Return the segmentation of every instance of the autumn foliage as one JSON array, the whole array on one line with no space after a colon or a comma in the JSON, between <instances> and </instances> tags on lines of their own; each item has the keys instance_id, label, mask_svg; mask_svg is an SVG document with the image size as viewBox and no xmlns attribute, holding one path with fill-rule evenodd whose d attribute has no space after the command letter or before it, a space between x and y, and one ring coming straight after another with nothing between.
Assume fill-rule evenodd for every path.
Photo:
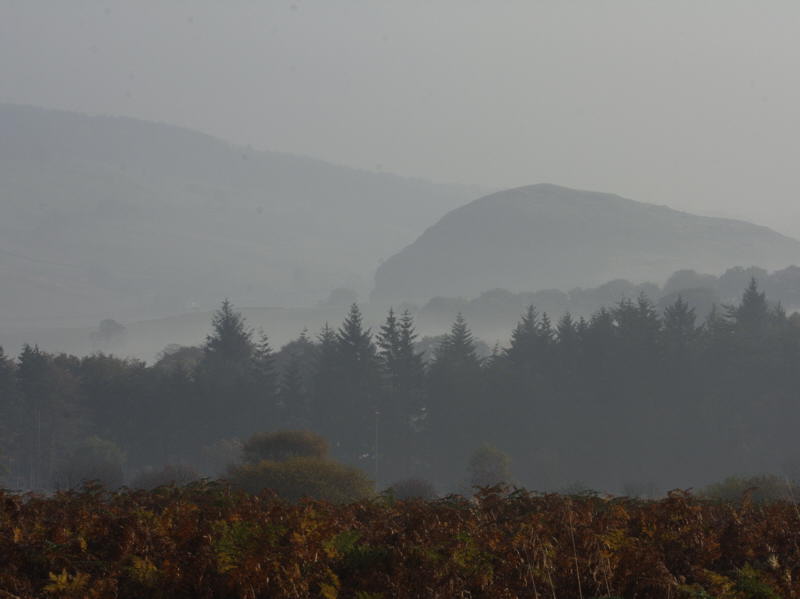
<instances>
[{"instance_id":1,"label":"autumn foliage","mask_svg":"<svg viewBox=\"0 0 800 599\"><path fill-rule=\"evenodd\" d=\"M290 501L298 501L306 497L336 503L349 503L366 499L374 495L373 484L362 471L327 457L328 445L324 438L310 431L279 431L270 433L256 433L242 444L244 463L230 466L226 478L233 487L255 494L269 488L280 497Z\"/></svg>"},{"instance_id":2,"label":"autumn foliage","mask_svg":"<svg viewBox=\"0 0 800 599\"><path fill-rule=\"evenodd\" d=\"M473 500L455 497L432 501L395 501L384 497L345 505L309 501L291 504L265 492L255 496L206 482L183 488L108 493L97 487L48 497L0 493L0 597L238 598L287 597L409 597L557 597L563 599L601 597L667 597L744 599L797 596L800 591L800 514L794 504L778 502L768 504L707 502L677 491L660 501L649 502L588 496L571 497L485 490Z\"/></svg>"}]
</instances>

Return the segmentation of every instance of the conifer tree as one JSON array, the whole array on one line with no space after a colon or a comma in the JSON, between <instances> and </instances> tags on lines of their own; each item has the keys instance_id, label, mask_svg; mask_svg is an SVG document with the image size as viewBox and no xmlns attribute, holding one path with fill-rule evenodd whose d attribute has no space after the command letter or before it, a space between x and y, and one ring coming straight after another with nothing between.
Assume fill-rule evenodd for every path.
<instances>
[{"instance_id":1,"label":"conifer tree","mask_svg":"<svg viewBox=\"0 0 800 599\"><path fill-rule=\"evenodd\" d=\"M258 341L254 345L252 357L252 377L250 381L251 389L247 391L253 402L251 418L257 421L248 423L247 428L252 428L256 430L265 426L275 426L277 419L277 375L275 369L275 357L270 345L268 336L261 330Z\"/></svg>"},{"instance_id":2,"label":"conifer tree","mask_svg":"<svg viewBox=\"0 0 800 599\"><path fill-rule=\"evenodd\" d=\"M339 440L337 425L340 408L336 403L338 399L336 391L339 379L338 356L335 332L326 321L318 334L315 352L310 403L312 422L312 429L331 441L333 451L337 451Z\"/></svg>"},{"instance_id":3,"label":"conifer tree","mask_svg":"<svg viewBox=\"0 0 800 599\"><path fill-rule=\"evenodd\" d=\"M234 309L230 301L226 299L213 315L211 331L203 348L204 354L196 370L196 379L199 404L196 411L192 416L196 425L192 428L198 433L198 443L209 444L219 439L239 436L270 426L266 408L269 402L264 397L264 391L259 376L269 370L269 354L258 354L252 331L248 328L242 315Z\"/></svg>"},{"instance_id":4,"label":"conifer tree","mask_svg":"<svg viewBox=\"0 0 800 599\"><path fill-rule=\"evenodd\" d=\"M575 349L580 342L578 325L574 320L571 314L567 311L559 320L556 326L555 334L558 343L560 356L572 355Z\"/></svg>"},{"instance_id":5,"label":"conifer tree","mask_svg":"<svg viewBox=\"0 0 800 599\"><path fill-rule=\"evenodd\" d=\"M0 348L0 480L6 475L10 474L14 465L13 461L16 456L13 455L23 424L21 418L19 399L17 391L15 365L6 355L1 345Z\"/></svg>"},{"instance_id":6,"label":"conifer tree","mask_svg":"<svg viewBox=\"0 0 800 599\"><path fill-rule=\"evenodd\" d=\"M390 308L384 324L382 325L376 338L376 344L379 350L378 354L385 372L390 379L392 387L396 387L397 363L399 362L400 340L400 329L399 324L394 312L393 308Z\"/></svg>"},{"instance_id":7,"label":"conifer tree","mask_svg":"<svg viewBox=\"0 0 800 599\"><path fill-rule=\"evenodd\" d=\"M229 362L236 362L244 365L252 358L255 348L252 338L252 331L247 329L244 319L240 313L235 311L230 301L226 298L219 309L214 313L212 321L212 333L207 336L204 349L208 358Z\"/></svg>"},{"instance_id":8,"label":"conifer tree","mask_svg":"<svg viewBox=\"0 0 800 599\"><path fill-rule=\"evenodd\" d=\"M556 366L554 332L547 314L540 316L531 304L523 314L512 332L510 345L503 354L505 377L505 391L503 401L495 401L490 414L495 417L496 437L500 437L504 431L511 439L512 444L532 438L541 439L547 422L553 418L554 370Z\"/></svg>"},{"instance_id":9,"label":"conifer tree","mask_svg":"<svg viewBox=\"0 0 800 599\"><path fill-rule=\"evenodd\" d=\"M258 342L254 345L253 356L254 365L259 372L259 375L266 381L269 377L274 379L275 359L274 354L270 345L268 336L261 330Z\"/></svg>"},{"instance_id":10,"label":"conifer tree","mask_svg":"<svg viewBox=\"0 0 800 599\"><path fill-rule=\"evenodd\" d=\"M422 353L416 350L417 335L413 318L407 309L401 316L399 341L398 360L400 374L398 388L404 391L414 394L421 394L424 383L425 367Z\"/></svg>"},{"instance_id":11,"label":"conifer tree","mask_svg":"<svg viewBox=\"0 0 800 599\"><path fill-rule=\"evenodd\" d=\"M511 336L510 345L505 353L510 362L515 365L522 367L531 365L538 348L539 328L539 317L533 305L530 305L513 330Z\"/></svg>"},{"instance_id":12,"label":"conifer tree","mask_svg":"<svg viewBox=\"0 0 800 599\"><path fill-rule=\"evenodd\" d=\"M376 350L372 341L370 329L364 328L362 315L358 305L353 303L343 323L336 333L336 338L339 360L344 367L352 367L355 373L361 370L368 372L374 368L376 357Z\"/></svg>"},{"instance_id":13,"label":"conifer tree","mask_svg":"<svg viewBox=\"0 0 800 599\"><path fill-rule=\"evenodd\" d=\"M579 404L585 397L585 393L580 384L582 353L581 325L583 321L575 322L568 311L558 321L555 328L555 339L553 346L552 376L553 380L552 386L554 395L558 398L559 405L564 405L568 403Z\"/></svg>"},{"instance_id":14,"label":"conifer tree","mask_svg":"<svg viewBox=\"0 0 800 599\"><path fill-rule=\"evenodd\" d=\"M46 488L51 482L59 458L72 447L87 426L79 405L80 397L79 382L75 376L54 361L53 357L36 347L25 345L18 359L17 377L20 396L23 427L19 447L25 462L23 466L26 472L29 488Z\"/></svg>"},{"instance_id":15,"label":"conifer tree","mask_svg":"<svg viewBox=\"0 0 800 599\"><path fill-rule=\"evenodd\" d=\"M461 312L459 312L448 334L444 336L441 342L434 352L434 358L432 364L432 371L444 369L458 372L459 369L476 371L480 366L480 359L478 358L474 338Z\"/></svg>"},{"instance_id":16,"label":"conifer tree","mask_svg":"<svg viewBox=\"0 0 800 599\"><path fill-rule=\"evenodd\" d=\"M694 341L698 333L695 310L679 295L675 301L664 309L663 329L663 344L669 356L677 357L684 355L688 348Z\"/></svg>"},{"instance_id":17,"label":"conifer tree","mask_svg":"<svg viewBox=\"0 0 800 599\"><path fill-rule=\"evenodd\" d=\"M417 444L413 440L424 423L425 416L423 399L424 385L424 365L421 353L417 352L414 346L417 337L412 317L408 311L403 312L399 321L391 308L385 322L381 328L376 340L379 351L379 356L386 383L380 408L380 420L383 424L383 446L393 459L392 461L403 469L392 473L392 479L414 475L414 464L420 460L417 455Z\"/></svg>"},{"instance_id":18,"label":"conifer tree","mask_svg":"<svg viewBox=\"0 0 800 599\"><path fill-rule=\"evenodd\" d=\"M311 423L306 387L299 357L294 353L290 358L281 376L278 394L278 401L283 415L283 427L290 429L307 429Z\"/></svg>"},{"instance_id":19,"label":"conifer tree","mask_svg":"<svg viewBox=\"0 0 800 599\"><path fill-rule=\"evenodd\" d=\"M415 346L417 338L413 318L408 311L403 312L399 321L391 308L387 318L378 335L376 341L378 347L381 364L392 389L406 392L421 388L424 371L424 365L422 354L416 351Z\"/></svg>"},{"instance_id":20,"label":"conifer tree","mask_svg":"<svg viewBox=\"0 0 800 599\"><path fill-rule=\"evenodd\" d=\"M380 372L376 348L372 340L371 330L364 327L362 313L355 302L351 307L344 321L336 333L336 365L338 369L337 384L331 391L339 408L339 415L341 442L346 456L350 459L364 459L371 456L374 461L374 445L376 413L379 409L380 387Z\"/></svg>"},{"instance_id":21,"label":"conifer tree","mask_svg":"<svg viewBox=\"0 0 800 599\"><path fill-rule=\"evenodd\" d=\"M435 350L434 357L429 370L429 399L430 437L438 449L436 453L440 464L454 461L466 455L475 440L491 406L482 402L482 362L478 356L473 336L463 316L460 312L449 331ZM444 477L451 473L445 469L439 473Z\"/></svg>"},{"instance_id":22,"label":"conifer tree","mask_svg":"<svg viewBox=\"0 0 800 599\"><path fill-rule=\"evenodd\" d=\"M739 306L729 308L729 315L734 322L737 333L751 337L763 335L766 331L769 317L769 308L765 293L759 290L756 280L753 276L742 296Z\"/></svg>"}]
</instances>

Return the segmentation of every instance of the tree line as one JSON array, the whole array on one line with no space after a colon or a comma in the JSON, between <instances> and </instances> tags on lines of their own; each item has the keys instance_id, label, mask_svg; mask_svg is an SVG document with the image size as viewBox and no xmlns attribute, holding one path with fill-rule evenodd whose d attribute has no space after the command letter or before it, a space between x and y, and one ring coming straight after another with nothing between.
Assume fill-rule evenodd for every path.
<instances>
[{"instance_id":1,"label":"tree line","mask_svg":"<svg viewBox=\"0 0 800 599\"><path fill-rule=\"evenodd\" d=\"M170 348L153 365L100 353L84 357L49 353L28 345L13 359L0 351L0 448L7 487L48 489L88 441L120 450L129 473L164 464L191 464L204 474L217 475L238 458L239 441L261 431L310 430L327 438L334 458L362 469L384 487L402 478L430 479L442 492L460 490L470 454L487 442L512 457L515 482L536 489L591 487L636 494L667 488L697 486L736 473L781 472L794 480L800 472L800 449L795 436L800 416L800 318L769 302L753 280L737 304L718 306L702 323L681 296L661 311L644 295L576 319L567 314L554 323L531 305L515 325L509 343L481 358L467 322L460 314L426 359L423 354L411 314L390 311L376 331L367 327L355 303L337 328L326 325L314 337L306 332L275 352L266 336L252 331L228 300L215 312L210 333L202 347Z\"/></svg>"}]
</instances>

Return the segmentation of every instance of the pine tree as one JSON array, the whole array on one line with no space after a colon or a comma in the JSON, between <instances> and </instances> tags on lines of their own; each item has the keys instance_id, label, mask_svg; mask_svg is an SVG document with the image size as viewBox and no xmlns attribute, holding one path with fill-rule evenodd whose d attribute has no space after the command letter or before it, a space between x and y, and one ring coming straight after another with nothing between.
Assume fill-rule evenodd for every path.
<instances>
[{"instance_id":1,"label":"pine tree","mask_svg":"<svg viewBox=\"0 0 800 599\"><path fill-rule=\"evenodd\" d=\"M251 430L260 430L269 425L275 426L277 419L276 399L277 391L277 375L275 369L275 357L271 348L268 337L262 330L256 343L255 342L251 361L252 365L252 377L250 383L252 387L248 393L253 402L252 411L248 416L250 421L245 420L242 424Z\"/></svg>"},{"instance_id":2,"label":"pine tree","mask_svg":"<svg viewBox=\"0 0 800 599\"><path fill-rule=\"evenodd\" d=\"M626 439L629 443L642 447L638 457L644 464L647 460L646 453L648 449L647 440L657 433L660 425L661 391L664 373L660 365L662 360L660 338L662 326L660 316L651 302L642 294L635 301L623 300L612 311L615 327L611 358L607 368L608 395L603 398L603 406L612 406L620 415L613 424L612 433ZM616 452L627 451L617 447Z\"/></svg>"},{"instance_id":3,"label":"pine tree","mask_svg":"<svg viewBox=\"0 0 800 599\"><path fill-rule=\"evenodd\" d=\"M555 332L558 343L563 346L573 347L579 343L579 335L578 326L569 312L566 312L558 321Z\"/></svg>"},{"instance_id":4,"label":"pine tree","mask_svg":"<svg viewBox=\"0 0 800 599\"><path fill-rule=\"evenodd\" d=\"M339 379L338 357L335 331L326 322L317 336L317 340L312 381L311 407L312 429L331 441L333 451L337 451L339 440L339 433L337 429L338 417L340 413L340 407L336 404L338 397L336 391Z\"/></svg>"},{"instance_id":5,"label":"pine tree","mask_svg":"<svg viewBox=\"0 0 800 599\"><path fill-rule=\"evenodd\" d=\"M253 340L253 332L248 328L242 315L234 309L230 301L226 299L214 314L212 321L212 331L207 337L204 347L204 355L196 370L196 379L199 404L195 413L191 415L196 425L192 427L199 435L198 441L205 445L215 442L219 439L239 436L270 427L269 416L265 407L268 403L260 377L269 367L269 356L258 353L256 344Z\"/></svg>"},{"instance_id":6,"label":"pine tree","mask_svg":"<svg viewBox=\"0 0 800 599\"><path fill-rule=\"evenodd\" d=\"M254 364L258 369L263 377L274 377L274 363L275 359L274 354L270 345L268 336L261 330L258 341L254 346L253 356L254 358Z\"/></svg>"},{"instance_id":7,"label":"pine tree","mask_svg":"<svg viewBox=\"0 0 800 599\"><path fill-rule=\"evenodd\" d=\"M510 347L505 351L505 355L512 364L522 367L531 363L537 351L539 343L539 317L533 305L530 305L513 330L511 336Z\"/></svg>"},{"instance_id":8,"label":"pine tree","mask_svg":"<svg viewBox=\"0 0 800 599\"><path fill-rule=\"evenodd\" d=\"M675 301L664 309L663 330L663 341L667 354L674 357L686 355L688 348L695 340L698 333L695 310L679 295Z\"/></svg>"},{"instance_id":9,"label":"pine tree","mask_svg":"<svg viewBox=\"0 0 800 599\"><path fill-rule=\"evenodd\" d=\"M553 343L553 358L551 376L553 380L552 387L554 395L558 397L559 406L571 404L578 406L584 397L580 384L583 349L582 338L582 331L586 321L575 322L568 311L558 321L555 331L555 339Z\"/></svg>"},{"instance_id":10,"label":"pine tree","mask_svg":"<svg viewBox=\"0 0 800 599\"><path fill-rule=\"evenodd\" d=\"M502 355L505 374L505 390L500 399L494 402L490 415L494 417L494 426L496 439L504 435L508 443L521 448L532 438L541 439L547 422L553 418L552 402L554 377L553 372L556 367L554 333L550 320L546 314L540 316L532 304L523 314L512 332L510 345Z\"/></svg>"},{"instance_id":11,"label":"pine tree","mask_svg":"<svg viewBox=\"0 0 800 599\"><path fill-rule=\"evenodd\" d=\"M14 460L19 437L22 425L19 397L17 391L15 365L6 355L1 345L0 348L0 480L6 475L10 474L14 466Z\"/></svg>"},{"instance_id":12,"label":"pine tree","mask_svg":"<svg viewBox=\"0 0 800 599\"><path fill-rule=\"evenodd\" d=\"M394 312L393 308L390 308L385 322L381 327L376 339L376 344L379 350L378 354L385 372L389 378L392 387L396 388L398 384L397 378L400 347L400 327Z\"/></svg>"},{"instance_id":13,"label":"pine tree","mask_svg":"<svg viewBox=\"0 0 800 599\"><path fill-rule=\"evenodd\" d=\"M379 408L380 386L380 370L376 348L372 341L371 330L363 326L363 318L358 305L353 303L344 321L336 333L336 364L338 369L337 386L332 390L340 411L338 419L342 426L341 431L342 435L341 444L349 459L362 459L368 456L374 460L374 445L376 412Z\"/></svg>"},{"instance_id":14,"label":"pine tree","mask_svg":"<svg viewBox=\"0 0 800 599\"><path fill-rule=\"evenodd\" d=\"M431 454L439 459L441 469L438 475L445 479L453 474L448 468L442 468L442 464L452 463L465 455L474 444L486 422L487 415L491 410L491 406L483 401L482 376L482 362L478 356L473 336L463 316L459 313L449 332L435 350L434 357L429 370L429 406Z\"/></svg>"},{"instance_id":15,"label":"pine tree","mask_svg":"<svg viewBox=\"0 0 800 599\"><path fill-rule=\"evenodd\" d=\"M414 464L419 461L416 443L414 439L424 422L425 415L423 399L424 385L424 364L421 353L417 352L414 346L417 337L412 317L406 310L399 320L391 308L385 322L381 328L376 341L378 347L381 366L386 383L380 408L380 420L382 424L384 453L389 454L387 467L395 467L392 478L408 477L414 474Z\"/></svg>"},{"instance_id":16,"label":"pine tree","mask_svg":"<svg viewBox=\"0 0 800 599\"><path fill-rule=\"evenodd\" d=\"M657 311L651 301L643 294L638 297L636 302L627 299L620 302L611 313L615 324L616 334L622 348L629 349L634 353L641 356L643 352L654 352L658 345L657 341L661 330L662 323Z\"/></svg>"},{"instance_id":17,"label":"pine tree","mask_svg":"<svg viewBox=\"0 0 800 599\"><path fill-rule=\"evenodd\" d=\"M340 362L345 367L352 368L354 373L361 372L366 373L373 369L376 363L376 350L372 341L370 329L364 328L362 315L358 305L354 303L351 308L343 323L336 333L336 341Z\"/></svg>"},{"instance_id":18,"label":"pine tree","mask_svg":"<svg viewBox=\"0 0 800 599\"><path fill-rule=\"evenodd\" d=\"M769 317L769 308L765 293L760 291L754 276L743 294L740 305L728 309L728 314L734 323L737 332L750 337L765 335Z\"/></svg>"},{"instance_id":19,"label":"pine tree","mask_svg":"<svg viewBox=\"0 0 800 599\"><path fill-rule=\"evenodd\" d=\"M285 427L291 430L305 430L311 425L311 416L309 412L308 399L300 359L297 355L292 355L281 376L278 394L279 405L283 414L283 422Z\"/></svg>"},{"instance_id":20,"label":"pine tree","mask_svg":"<svg viewBox=\"0 0 800 599\"><path fill-rule=\"evenodd\" d=\"M372 341L370 330L364 328L362 315L357 305L353 304L341 326L335 332L326 324L320 334L315 367L312 406L314 429L330 440L333 454L354 464L360 459L372 459L374 451L375 412L378 407L381 381L379 363L375 346Z\"/></svg>"},{"instance_id":21,"label":"pine tree","mask_svg":"<svg viewBox=\"0 0 800 599\"><path fill-rule=\"evenodd\" d=\"M18 359L17 378L21 398L22 426L20 448L25 461L24 465L29 488L35 489L47 487L51 482L59 459L75 444L86 427L84 415L80 409L80 391L78 379L62 366L56 363L51 356L38 348L25 345Z\"/></svg>"},{"instance_id":22,"label":"pine tree","mask_svg":"<svg viewBox=\"0 0 800 599\"><path fill-rule=\"evenodd\" d=\"M392 389L407 392L421 387L424 373L424 362L421 353L416 351L415 346L417 338L413 318L408 311L404 312L399 320L395 317L394 310L390 309L385 323L381 328L376 340L379 351L379 359Z\"/></svg>"},{"instance_id":23,"label":"pine tree","mask_svg":"<svg viewBox=\"0 0 800 599\"><path fill-rule=\"evenodd\" d=\"M280 426L284 428L297 429L310 429L315 427L313 408L313 392L318 356L318 346L309 339L308 331L304 328L299 336L282 347L275 358L276 369L280 372L278 386L278 406L280 414Z\"/></svg>"},{"instance_id":24,"label":"pine tree","mask_svg":"<svg viewBox=\"0 0 800 599\"><path fill-rule=\"evenodd\" d=\"M434 351L434 358L432 364L432 371L443 369L455 371L460 369L469 370L479 369L481 361L478 357L474 338L461 312L459 312L449 332Z\"/></svg>"},{"instance_id":25,"label":"pine tree","mask_svg":"<svg viewBox=\"0 0 800 599\"><path fill-rule=\"evenodd\" d=\"M407 309L401 316L400 324L399 347L397 352L400 376L397 377L399 382L398 388L409 393L421 393L424 385L425 366L422 353L417 351L415 347L418 339L413 318Z\"/></svg>"},{"instance_id":26,"label":"pine tree","mask_svg":"<svg viewBox=\"0 0 800 599\"><path fill-rule=\"evenodd\" d=\"M212 333L207 336L204 349L208 358L230 362L236 362L244 364L253 357L255 346L252 339L252 331L246 328L245 320L239 312L235 311L230 301L226 298L219 309L214 313L212 321Z\"/></svg>"}]
</instances>

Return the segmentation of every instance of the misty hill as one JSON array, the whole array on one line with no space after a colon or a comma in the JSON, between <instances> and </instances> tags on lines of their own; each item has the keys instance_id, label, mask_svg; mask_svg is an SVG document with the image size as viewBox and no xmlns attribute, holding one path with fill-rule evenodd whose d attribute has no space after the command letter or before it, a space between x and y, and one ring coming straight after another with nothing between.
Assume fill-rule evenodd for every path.
<instances>
[{"instance_id":1,"label":"misty hill","mask_svg":"<svg viewBox=\"0 0 800 599\"><path fill-rule=\"evenodd\" d=\"M211 309L226 295L241 305L310 305L340 286L366 290L379 260L399 250L437 217L478 195L473 188L441 185L384 174L350 169L307 158L234 146L199 132L126 118L104 117L0 104L0 322L91 323L107 316L124 319L156 317L197 307Z\"/></svg>"},{"instance_id":2,"label":"misty hill","mask_svg":"<svg viewBox=\"0 0 800 599\"><path fill-rule=\"evenodd\" d=\"M776 269L800 262L800 242L763 227L740 221L694 215L664 207L638 202L610 194L575 190L548 184L540 184L494 193L449 212L407 247L384 262L376 272L373 301L422 300L437 296L475 296L488 289L501 288L516 292L531 289L586 287L619 278L637 281L662 280L678 269L719 272L738 263Z\"/></svg>"}]
</instances>

